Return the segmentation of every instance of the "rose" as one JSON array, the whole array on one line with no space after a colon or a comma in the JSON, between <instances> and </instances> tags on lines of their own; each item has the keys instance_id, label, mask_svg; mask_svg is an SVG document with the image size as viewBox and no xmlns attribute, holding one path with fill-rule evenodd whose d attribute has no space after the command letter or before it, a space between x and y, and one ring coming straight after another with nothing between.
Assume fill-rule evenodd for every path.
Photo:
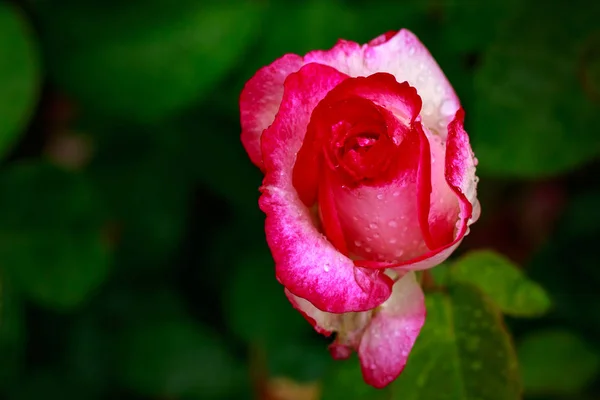
<instances>
[{"instance_id":1,"label":"rose","mask_svg":"<svg viewBox=\"0 0 600 400\"><path fill-rule=\"evenodd\" d=\"M463 124L463 113L456 95L432 56L411 32L403 30L385 34L362 46L350 41L340 41L330 51L313 51L303 57L288 54L260 70L248 81L240 97L242 142L251 159L265 174L259 203L266 216L266 237L275 261L277 278L283 285L290 301L321 334L338 333L330 349L335 358L344 358L357 349L365 382L383 388L401 373L425 318L424 296L413 271L437 266L450 255L468 232L468 225L478 218L479 206L476 196L475 160Z\"/></svg>"}]
</instances>

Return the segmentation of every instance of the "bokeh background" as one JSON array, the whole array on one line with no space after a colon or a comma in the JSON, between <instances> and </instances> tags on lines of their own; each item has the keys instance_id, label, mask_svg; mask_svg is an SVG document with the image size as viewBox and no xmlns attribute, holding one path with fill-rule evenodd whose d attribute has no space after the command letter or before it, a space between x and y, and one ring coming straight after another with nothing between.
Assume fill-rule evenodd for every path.
<instances>
[{"instance_id":1,"label":"bokeh background","mask_svg":"<svg viewBox=\"0 0 600 400\"><path fill-rule=\"evenodd\" d=\"M409 28L425 43L454 86L466 111L466 122L479 163L482 216L456 255L487 247L502 253L548 291L554 306L545 316L532 319L506 318L506 325L514 338L526 399L600 399L600 267L598 259L600 232L600 24L600 3L586 0L423 1L281 0L19 0L0 0L0 375L0 398L13 400L126 399L300 399L341 398L455 399L442 391L425 398L404 381L405 392L374 392L363 384L355 361L334 363L325 349L330 340L317 335L288 303L275 277L263 230L264 219L257 206L260 173L248 160L239 141L238 97L244 83L260 68L283 54L330 48L339 37L364 43L390 29ZM471 378L483 382L498 373L484 364ZM443 368L444 359L429 368Z\"/></svg>"}]
</instances>

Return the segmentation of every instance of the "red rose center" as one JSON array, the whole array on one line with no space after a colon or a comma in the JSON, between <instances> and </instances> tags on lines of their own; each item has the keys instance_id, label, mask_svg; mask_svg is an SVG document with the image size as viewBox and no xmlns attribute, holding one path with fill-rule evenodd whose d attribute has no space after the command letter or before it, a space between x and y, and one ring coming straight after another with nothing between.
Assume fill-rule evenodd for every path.
<instances>
[{"instance_id":1,"label":"red rose center","mask_svg":"<svg viewBox=\"0 0 600 400\"><path fill-rule=\"evenodd\" d=\"M342 179L346 184L351 185L362 183L371 183L376 179L381 179L390 165L397 146L390 139L385 119L376 105L370 101L359 98L350 98L333 104L329 110L329 114L315 124L321 141L321 147L324 151L325 158L331 170L340 174Z\"/></svg>"}]
</instances>

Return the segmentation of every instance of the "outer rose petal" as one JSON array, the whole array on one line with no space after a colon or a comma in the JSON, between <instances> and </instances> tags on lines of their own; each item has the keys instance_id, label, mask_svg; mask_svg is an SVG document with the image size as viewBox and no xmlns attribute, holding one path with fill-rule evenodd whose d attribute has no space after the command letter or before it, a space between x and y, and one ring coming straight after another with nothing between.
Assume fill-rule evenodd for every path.
<instances>
[{"instance_id":1,"label":"outer rose petal","mask_svg":"<svg viewBox=\"0 0 600 400\"><path fill-rule=\"evenodd\" d=\"M392 296L383 304L376 311L363 335L358 349L358 353L364 378L367 383L378 388L383 388L399 376L405 366L408 356L425 321L426 312L423 293L415 278L415 273L408 273L395 284Z\"/></svg>"},{"instance_id":2,"label":"outer rose petal","mask_svg":"<svg viewBox=\"0 0 600 400\"><path fill-rule=\"evenodd\" d=\"M259 70L246 84L240 96L240 116L242 129L241 140L252 162L262 169L263 165L260 144L260 138L264 130L272 123L279 108L283 94L283 84L289 74L298 71L304 63L301 57L294 54L287 54L269 65Z\"/></svg>"},{"instance_id":3,"label":"outer rose petal","mask_svg":"<svg viewBox=\"0 0 600 400\"><path fill-rule=\"evenodd\" d=\"M339 329L340 325L341 314L335 314L322 311L318 309L308 301L292 294L289 290L285 289L285 293L288 299L295 309L299 311L304 316L318 333L328 336L333 332Z\"/></svg>"},{"instance_id":4,"label":"outer rose petal","mask_svg":"<svg viewBox=\"0 0 600 400\"><path fill-rule=\"evenodd\" d=\"M308 64L287 78L281 105L273 123L262 135L262 150L266 174L261 191L260 206L267 216L265 224L266 237L275 261L277 278L291 293L307 300L323 311L338 313L369 310L379 305L390 296L392 280L379 271L372 273L354 267L352 260L340 253L315 227L310 211L301 201L292 183L292 172L297 153L301 147L312 110L321 99L347 76L329 67L316 64Z\"/></svg>"},{"instance_id":5,"label":"outer rose petal","mask_svg":"<svg viewBox=\"0 0 600 400\"><path fill-rule=\"evenodd\" d=\"M304 57L305 62L316 62L331 66L351 76L368 76L377 72L386 72L394 75L399 83L406 81L416 89L423 102L423 109L421 114L424 127L439 132L442 138L446 137L448 125L461 105L453 89L435 60L426 48L412 32L403 29L396 33L389 32L374 39L362 46L354 42L341 40L330 50L324 51L313 51Z\"/></svg>"},{"instance_id":6,"label":"outer rose petal","mask_svg":"<svg viewBox=\"0 0 600 400\"><path fill-rule=\"evenodd\" d=\"M436 62L427 49L414 34L404 28L394 36L378 45L367 45L364 50L365 66L370 73L377 72L387 72L393 74L399 82L408 81L410 85L416 87L417 91L423 102L423 106L421 114L423 125L429 129L439 132L442 138L446 138L446 127L453 118L460 105L459 101L452 87ZM382 42L376 38L371 43Z\"/></svg>"}]
</instances>

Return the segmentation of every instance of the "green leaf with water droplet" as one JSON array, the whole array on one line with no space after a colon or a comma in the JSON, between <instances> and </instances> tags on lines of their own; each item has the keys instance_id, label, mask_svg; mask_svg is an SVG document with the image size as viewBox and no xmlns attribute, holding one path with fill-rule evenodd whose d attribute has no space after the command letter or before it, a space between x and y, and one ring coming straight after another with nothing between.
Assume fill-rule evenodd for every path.
<instances>
[{"instance_id":1,"label":"green leaf with water droplet","mask_svg":"<svg viewBox=\"0 0 600 400\"><path fill-rule=\"evenodd\" d=\"M522 270L505 257L492 251L484 250L470 252L456 261L450 268L450 279L455 282L469 283L475 286L488 296L505 313L513 316L528 317L538 316L545 313L551 307L551 301L544 289L538 284L528 278Z\"/></svg>"},{"instance_id":2,"label":"green leaf with water droplet","mask_svg":"<svg viewBox=\"0 0 600 400\"><path fill-rule=\"evenodd\" d=\"M600 371L600 355L597 350L576 334L569 331L557 329L549 329L532 333L522 339L518 344L517 349L525 392L532 395L575 395L579 393L589 385Z\"/></svg>"},{"instance_id":3,"label":"green leaf with water droplet","mask_svg":"<svg viewBox=\"0 0 600 400\"><path fill-rule=\"evenodd\" d=\"M489 299L471 285L457 284L442 292L428 293L426 297L427 317L426 322L409 357L407 365L401 376L392 385L394 399L411 400L511 400L520 399L521 388L516 357L509 335L505 329L500 311Z\"/></svg>"},{"instance_id":4,"label":"green leaf with water droplet","mask_svg":"<svg viewBox=\"0 0 600 400\"><path fill-rule=\"evenodd\" d=\"M16 137L24 128L31 114L38 96L40 70L38 52L32 34L21 13L13 6L3 1L0 5L0 131L0 156L5 153L15 141Z\"/></svg>"}]
</instances>

